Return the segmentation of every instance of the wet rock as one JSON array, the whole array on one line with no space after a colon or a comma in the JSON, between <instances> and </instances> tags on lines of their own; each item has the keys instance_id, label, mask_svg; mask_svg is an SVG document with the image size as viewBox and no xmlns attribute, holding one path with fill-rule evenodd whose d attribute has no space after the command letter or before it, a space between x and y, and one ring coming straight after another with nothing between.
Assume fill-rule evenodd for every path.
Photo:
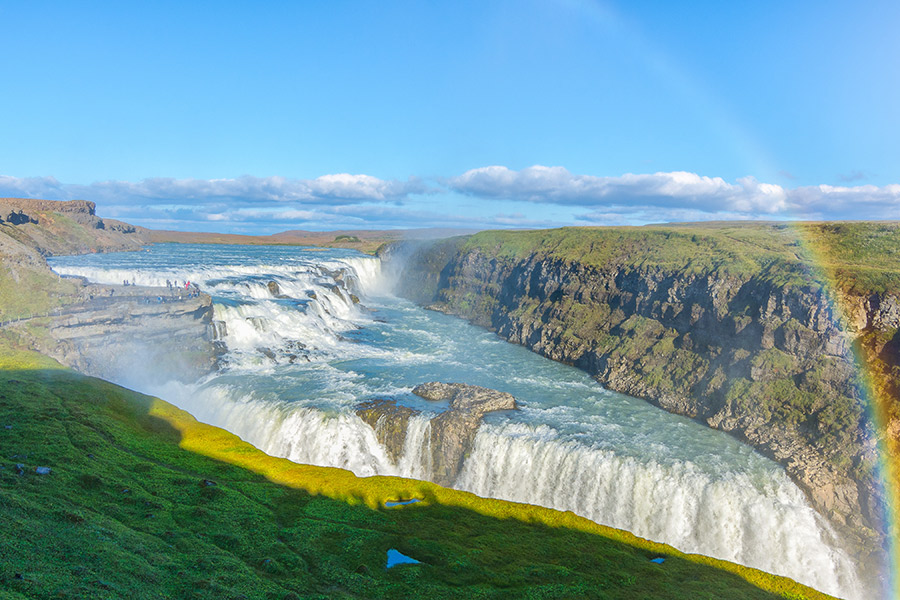
<instances>
[{"instance_id":1,"label":"wet rock","mask_svg":"<svg viewBox=\"0 0 900 600\"><path fill-rule=\"evenodd\" d=\"M413 393L427 400L434 401L450 401L450 408L431 420L431 439L433 480L440 485L448 486L453 483L461 468L465 455L469 452L483 417L488 412L502 410L511 410L517 408L515 398L510 394L487 388L457 383L431 382L414 387Z\"/></svg>"},{"instance_id":2,"label":"wet rock","mask_svg":"<svg viewBox=\"0 0 900 600\"><path fill-rule=\"evenodd\" d=\"M269 281L267 284L267 288L272 295L276 297L281 294L280 288L277 282L273 281Z\"/></svg>"},{"instance_id":3,"label":"wet rock","mask_svg":"<svg viewBox=\"0 0 900 600\"><path fill-rule=\"evenodd\" d=\"M453 483L462 465L464 457L470 450L478 428L485 414L492 411L516 409L515 398L510 394L483 387L457 383L431 382L414 387L413 393L429 401L449 401L448 408L430 420L430 436L432 480L441 485L447 486ZM357 415L373 428L379 441L387 450L392 461L396 463L401 458L410 419L421 412L399 404L394 400L375 400L361 405L357 409Z\"/></svg>"},{"instance_id":4,"label":"wet rock","mask_svg":"<svg viewBox=\"0 0 900 600\"><path fill-rule=\"evenodd\" d=\"M380 444L385 447L391 460L396 464L401 457L407 431L409 419L421 412L411 408L399 405L393 400L373 400L362 404L357 407L356 414L373 429Z\"/></svg>"},{"instance_id":5,"label":"wet rock","mask_svg":"<svg viewBox=\"0 0 900 600\"><path fill-rule=\"evenodd\" d=\"M517 408L515 399L511 394L479 386L457 383L428 382L415 387L411 392L429 401L451 401L450 408L457 411L465 411L476 413L480 416L487 412L499 410L511 410Z\"/></svg>"},{"instance_id":6,"label":"wet rock","mask_svg":"<svg viewBox=\"0 0 900 600\"><path fill-rule=\"evenodd\" d=\"M319 271L324 275L330 278L334 281L339 283L344 281L345 273L344 269L332 270L327 268L319 265Z\"/></svg>"}]
</instances>

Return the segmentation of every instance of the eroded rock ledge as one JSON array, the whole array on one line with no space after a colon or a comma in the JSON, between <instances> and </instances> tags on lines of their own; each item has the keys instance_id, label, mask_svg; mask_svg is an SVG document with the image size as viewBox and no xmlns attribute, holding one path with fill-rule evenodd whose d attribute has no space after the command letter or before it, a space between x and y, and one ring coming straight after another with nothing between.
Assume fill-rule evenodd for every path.
<instances>
[{"instance_id":1,"label":"eroded rock ledge","mask_svg":"<svg viewBox=\"0 0 900 600\"><path fill-rule=\"evenodd\" d=\"M517 409L515 398L510 394L484 387L457 383L428 382L415 387L412 392L426 400L438 402L449 401L448 408L430 420L431 469L434 482L447 487L453 483L461 468L465 456L471 448L475 435L485 414L493 411ZM357 410L357 415L373 428L380 443L386 447L392 460L397 463L402 453L410 419L422 412L399 404L394 400L374 400L360 405Z\"/></svg>"},{"instance_id":2,"label":"eroded rock ledge","mask_svg":"<svg viewBox=\"0 0 900 600\"><path fill-rule=\"evenodd\" d=\"M115 381L142 375L136 371L143 368L147 376L156 379L160 376L188 381L193 381L216 368L221 347L215 340L212 301L208 294L189 295L160 288L89 285L83 289L83 302L70 305L47 317L46 335L37 340L41 351L83 373Z\"/></svg>"}]
</instances>

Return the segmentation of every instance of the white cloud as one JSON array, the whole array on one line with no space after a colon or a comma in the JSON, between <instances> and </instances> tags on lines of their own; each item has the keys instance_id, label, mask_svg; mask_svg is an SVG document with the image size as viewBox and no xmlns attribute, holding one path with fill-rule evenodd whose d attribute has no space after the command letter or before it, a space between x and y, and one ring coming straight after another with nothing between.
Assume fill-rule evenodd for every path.
<instances>
[{"instance_id":1,"label":"white cloud","mask_svg":"<svg viewBox=\"0 0 900 600\"><path fill-rule=\"evenodd\" d=\"M839 219L900 219L900 184L890 184L882 187L872 185L850 186L839 186L823 185L802 187L791 190L789 197L792 210L810 218Z\"/></svg>"},{"instance_id":2,"label":"white cloud","mask_svg":"<svg viewBox=\"0 0 900 600\"><path fill-rule=\"evenodd\" d=\"M628 221L659 222L685 216L695 219L799 218L818 219L900 219L900 184L879 185L843 186L819 185L789 189L776 184L761 182L752 177L744 177L730 183L719 177L710 177L682 171L603 177L573 174L562 167L533 166L516 172L500 165L470 170L446 181L447 188L457 192L486 199L498 199L593 208L579 219L592 220L591 215L630 215Z\"/></svg>"},{"instance_id":3,"label":"white cloud","mask_svg":"<svg viewBox=\"0 0 900 600\"><path fill-rule=\"evenodd\" d=\"M732 181L681 171L607 177L574 174L562 167L535 166L515 171L503 166L481 167L448 179L384 180L370 175L341 173L306 179L244 177L212 180L155 178L135 182L109 181L86 185L62 183L52 177L19 178L0 175L0 195L64 200L80 198L97 202L99 214L151 227L228 231L240 228L271 232L294 228L406 228L452 226L476 227L547 227L574 224L636 224L678 221L755 219L900 219L900 184L844 186L823 185L789 188L747 177ZM468 195L472 200L459 199L450 192Z\"/></svg>"},{"instance_id":4,"label":"white cloud","mask_svg":"<svg viewBox=\"0 0 900 600\"><path fill-rule=\"evenodd\" d=\"M116 181L96 182L88 185L62 184L52 177L32 178L18 178L0 175L0 195L17 195L50 199L69 199L80 198L103 202L142 202L148 200L161 200L195 204L225 199L247 204L259 202L288 202L332 205L354 203L362 200L372 202L401 202L412 194L428 194L431 190L420 180L412 177L406 181L386 180L363 174L333 174L311 179L290 179L275 176L262 178L247 176L231 179L195 179L149 178L138 182Z\"/></svg>"},{"instance_id":5,"label":"white cloud","mask_svg":"<svg viewBox=\"0 0 900 600\"><path fill-rule=\"evenodd\" d=\"M752 211L767 214L779 213L786 208L786 191L778 185L757 182L753 177L741 178L734 185L718 177L710 177L688 172L662 172L651 174L627 174L616 177L603 177L573 174L563 167L548 167L537 165L516 172L502 166L493 166L474 169L447 181L448 187L457 192L482 197L577 206L645 206L649 205L670 206L677 204L687 207L710 210L730 209L745 212Z\"/></svg>"}]
</instances>

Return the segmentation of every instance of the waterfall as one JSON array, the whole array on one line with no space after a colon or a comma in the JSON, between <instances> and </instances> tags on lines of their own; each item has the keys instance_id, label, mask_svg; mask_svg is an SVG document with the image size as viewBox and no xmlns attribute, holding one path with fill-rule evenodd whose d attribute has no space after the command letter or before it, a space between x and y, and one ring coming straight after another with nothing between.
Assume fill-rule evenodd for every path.
<instances>
[{"instance_id":1,"label":"waterfall","mask_svg":"<svg viewBox=\"0 0 900 600\"><path fill-rule=\"evenodd\" d=\"M200 247L155 248L137 256L97 255L54 259L56 272L110 284L165 285L166 280L194 282L214 298L214 336L227 346L224 371L197 385L163 382L141 388L173 402L203 421L227 429L269 454L303 463L346 468L360 476L395 475L426 480L433 478L430 420L439 409L410 397L413 385L431 380L462 381L509 391L524 401L524 410L483 423L453 487L480 495L568 510L585 517L688 552L696 552L785 575L826 592L854 599L866 598L851 559L836 546L830 529L780 467L723 434L598 387L587 375L498 340L489 334L453 318L424 311L386 294L385 277L376 258L337 252L303 252L296 249L219 247L218 255ZM423 412L409 418L401 455L394 463L373 429L354 413L359 401L392 397Z\"/></svg>"},{"instance_id":2,"label":"waterfall","mask_svg":"<svg viewBox=\"0 0 900 600\"><path fill-rule=\"evenodd\" d=\"M481 495L571 511L605 525L627 530L641 537L667 543L685 552L700 553L790 577L832 594L860 588L852 561L846 554L827 546L828 525L810 506L801 491L778 469L761 490L745 473L729 473L715 479L686 461L664 466L648 458L621 457L608 450L596 450L568 442L559 442L550 428L513 425L500 427L482 426L454 487Z\"/></svg>"}]
</instances>

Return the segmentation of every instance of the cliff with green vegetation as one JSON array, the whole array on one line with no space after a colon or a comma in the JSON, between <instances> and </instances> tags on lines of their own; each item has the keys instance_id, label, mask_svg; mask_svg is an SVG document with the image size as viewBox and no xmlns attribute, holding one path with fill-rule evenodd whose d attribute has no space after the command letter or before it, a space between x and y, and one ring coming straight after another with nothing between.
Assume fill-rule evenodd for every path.
<instances>
[{"instance_id":1,"label":"cliff with green vegetation","mask_svg":"<svg viewBox=\"0 0 900 600\"><path fill-rule=\"evenodd\" d=\"M671 412L686 415L733 434L784 465L789 475L805 490L815 507L835 524L865 563L865 554L883 543L882 498L876 479L877 440L887 432L873 430L852 350L869 344L887 369L895 369L900 321L900 230L896 224L712 224L627 228L569 228L549 231L485 232L429 245L387 247L381 255L403 268L399 276L400 292L426 306L465 318L548 357L586 369L606 387L650 401Z\"/></svg>"},{"instance_id":2,"label":"cliff with green vegetation","mask_svg":"<svg viewBox=\"0 0 900 600\"><path fill-rule=\"evenodd\" d=\"M143 243L143 230L117 221L104 220L96 216L94 203L83 201L63 202L0 197L0 322L46 314L81 298L83 286L78 281L61 279L52 272L44 260L45 256L140 249Z\"/></svg>"},{"instance_id":3,"label":"cliff with green vegetation","mask_svg":"<svg viewBox=\"0 0 900 600\"><path fill-rule=\"evenodd\" d=\"M388 477L358 478L343 470L300 465L266 455L227 432L195 421L191 416L162 401L69 370L33 352L15 350L6 338L0 341L0 518L5 532L0 538L0 594L5 598L280 598L449 598L768 599L819 600L827 596L783 578L701 556L685 554L564 512L482 498L425 482ZM393 548L421 562L386 569L386 552ZM389 507L387 502L417 498L418 503Z\"/></svg>"}]
</instances>

